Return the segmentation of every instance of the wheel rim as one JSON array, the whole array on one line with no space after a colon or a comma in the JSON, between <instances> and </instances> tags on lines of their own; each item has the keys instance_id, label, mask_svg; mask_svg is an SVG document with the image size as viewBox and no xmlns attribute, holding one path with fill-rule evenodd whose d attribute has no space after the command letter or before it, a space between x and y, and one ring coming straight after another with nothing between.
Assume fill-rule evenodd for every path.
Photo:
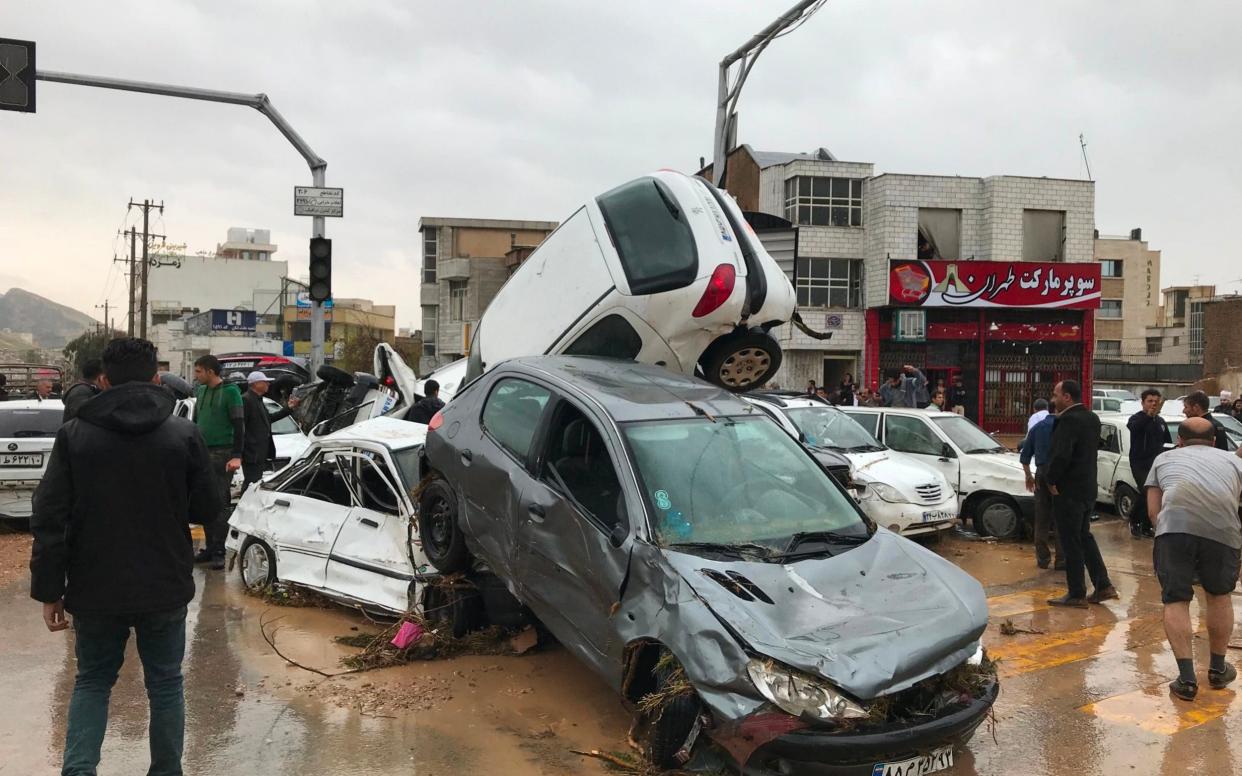
<instances>
[{"instance_id":1,"label":"wheel rim","mask_svg":"<svg viewBox=\"0 0 1242 776\"><path fill-rule=\"evenodd\" d=\"M258 589L268 584L270 571L269 557L265 548L256 542L249 545L243 555L241 561L241 572L244 585L249 589Z\"/></svg>"},{"instance_id":2,"label":"wheel rim","mask_svg":"<svg viewBox=\"0 0 1242 776\"><path fill-rule=\"evenodd\" d=\"M447 499L442 496L436 496L431 506L430 515L430 534L425 545L436 557L442 556L451 539L452 523L452 509Z\"/></svg>"},{"instance_id":3,"label":"wheel rim","mask_svg":"<svg viewBox=\"0 0 1242 776\"><path fill-rule=\"evenodd\" d=\"M985 509L982 516L984 525L992 536L1003 537L1012 536L1015 532L1017 517L1013 510L1008 506L1003 504L993 504Z\"/></svg>"},{"instance_id":4,"label":"wheel rim","mask_svg":"<svg viewBox=\"0 0 1242 776\"><path fill-rule=\"evenodd\" d=\"M1134 507L1134 497L1128 490L1120 492L1117 503L1117 508L1122 517L1129 517Z\"/></svg>"},{"instance_id":5,"label":"wheel rim","mask_svg":"<svg viewBox=\"0 0 1242 776\"><path fill-rule=\"evenodd\" d=\"M744 388L757 382L768 370L771 364L771 355L764 349L752 347L746 347L739 350L730 355L723 361L719 370L720 382L725 386Z\"/></svg>"}]
</instances>

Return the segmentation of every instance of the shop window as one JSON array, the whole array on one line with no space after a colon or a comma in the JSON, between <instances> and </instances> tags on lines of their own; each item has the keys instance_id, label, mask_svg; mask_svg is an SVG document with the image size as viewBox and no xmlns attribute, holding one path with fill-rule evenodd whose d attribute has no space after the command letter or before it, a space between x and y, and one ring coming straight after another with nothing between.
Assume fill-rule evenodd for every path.
<instances>
[{"instance_id":1,"label":"shop window","mask_svg":"<svg viewBox=\"0 0 1242 776\"><path fill-rule=\"evenodd\" d=\"M436 228L428 228L423 231L423 283L435 283L437 278L438 238Z\"/></svg>"},{"instance_id":2,"label":"shop window","mask_svg":"<svg viewBox=\"0 0 1242 776\"><path fill-rule=\"evenodd\" d=\"M960 259L961 211L956 209L930 208L918 208L918 259L924 260Z\"/></svg>"},{"instance_id":3,"label":"shop window","mask_svg":"<svg viewBox=\"0 0 1242 776\"><path fill-rule=\"evenodd\" d=\"M1065 212L1052 210L1028 210L1023 210L1023 259L1027 261L1059 262L1064 260L1065 227Z\"/></svg>"},{"instance_id":4,"label":"shop window","mask_svg":"<svg viewBox=\"0 0 1242 776\"><path fill-rule=\"evenodd\" d=\"M852 226L862 226L862 179L812 176L797 176L785 180L785 211L787 220L800 225L831 226L847 227Z\"/></svg>"},{"instance_id":5,"label":"shop window","mask_svg":"<svg viewBox=\"0 0 1242 776\"><path fill-rule=\"evenodd\" d=\"M1107 359L1111 360L1120 359L1121 355L1121 340L1097 340L1095 354L1097 359Z\"/></svg>"},{"instance_id":6,"label":"shop window","mask_svg":"<svg viewBox=\"0 0 1242 776\"><path fill-rule=\"evenodd\" d=\"M1102 277L1109 278L1119 278L1123 277L1123 265L1122 260L1114 259L1100 259Z\"/></svg>"},{"instance_id":7,"label":"shop window","mask_svg":"<svg viewBox=\"0 0 1242 776\"><path fill-rule=\"evenodd\" d=\"M796 259L796 285L798 305L804 307L829 307L856 308L861 306L861 287L862 261L853 259L805 258Z\"/></svg>"},{"instance_id":8,"label":"shop window","mask_svg":"<svg viewBox=\"0 0 1242 776\"><path fill-rule=\"evenodd\" d=\"M1105 299L1101 301L1099 312L1099 318L1118 319L1122 317L1122 300L1116 299Z\"/></svg>"}]
</instances>

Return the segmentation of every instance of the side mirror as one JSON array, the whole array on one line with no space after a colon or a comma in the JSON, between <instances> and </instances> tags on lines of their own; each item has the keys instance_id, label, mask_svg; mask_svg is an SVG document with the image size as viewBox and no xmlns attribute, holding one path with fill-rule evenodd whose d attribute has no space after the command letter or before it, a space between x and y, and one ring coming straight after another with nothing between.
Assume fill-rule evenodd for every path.
<instances>
[{"instance_id":1,"label":"side mirror","mask_svg":"<svg viewBox=\"0 0 1242 776\"><path fill-rule=\"evenodd\" d=\"M952 447L947 442L943 442L941 448L941 459L949 459L955 457Z\"/></svg>"},{"instance_id":2,"label":"side mirror","mask_svg":"<svg viewBox=\"0 0 1242 776\"><path fill-rule=\"evenodd\" d=\"M618 522L613 528L609 535L609 542L612 547L616 548L620 548L628 536L629 530L627 525L622 522Z\"/></svg>"}]
</instances>

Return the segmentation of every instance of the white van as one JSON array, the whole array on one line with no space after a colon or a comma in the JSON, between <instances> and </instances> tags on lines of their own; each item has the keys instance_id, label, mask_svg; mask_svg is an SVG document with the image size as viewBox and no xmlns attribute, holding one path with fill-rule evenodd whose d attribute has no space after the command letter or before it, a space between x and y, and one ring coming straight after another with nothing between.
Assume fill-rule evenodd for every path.
<instances>
[{"instance_id":1,"label":"white van","mask_svg":"<svg viewBox=\"0 0 1242 776\"><path fill-rule=\"evenodd\" d=\"M516 357L550 354L601 356L658 365L686 375L701 374L709 381L736 392L761 387L780 367L782 350L768 331L793 317L796 296L789 280L761 245L731 197L702 179L671 171L660 171L622 185L587 202L560 225L516 271L487 308L474 333L465 380L470 382L501 361Z\"/></svg>"}]
</instances>

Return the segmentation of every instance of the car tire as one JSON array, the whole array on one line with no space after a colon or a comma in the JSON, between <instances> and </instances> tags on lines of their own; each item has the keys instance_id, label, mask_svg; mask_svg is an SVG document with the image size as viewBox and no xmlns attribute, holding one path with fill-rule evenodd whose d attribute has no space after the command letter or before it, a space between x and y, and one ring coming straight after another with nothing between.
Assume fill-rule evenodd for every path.
<instances>
[{"instance_id":1,"label":"car tire","mask_svg":"<svg viewBox=\"0 0 1242 776\"><path fill-rule=\"evenodd\" d=\"M1019 539L1023 532L1022 516L1016 504L1006 496L991 496L980 501L974 510L973 521L976 532L983 536L993 536L999 539L1014 540Z\"/></svg>"},{"instance_id":2,"label":"car tire","mask_svg":"<svg viewBox=\"0 0 1242 776\"><path fill-rule=\"evenodd\" d=\"M702 709L701 702L695 692L672 698L660 711L658 716L650 720L646 744L647 759L658 768L672 770L681 768L684 764L679 761L676 756L686 741ZM663 690L669 678L670 671L664 670L657 674L657 692Z\"/></svg>"},{"instance_id":3,"label":"car tire","mask_svg":"<svg viewBox=\"0 0 1242 776\"><path fill-rule=\"evenodd\" d=\"M238 554L238 567L243 586L250 592L259 592L273 585L277 580L276 558L273 550L266 543L249 536L243 543Z\"/></svg>"},{"instance_id":4,"label":"car tire","mask_svg":"<svg viewBox=\"0 0 1242 776\"><path fill-rule=\"evenodd\" d=\"M709 346L701 358L699 364L705 378L710 382L732 392L743 392L760 388L770 380L780 368L783 358L782 349L773 337L763 331L729 334L718 339Z\"/></svg>"},{"instance_id":5,"label":"car tire","mask_svg":"<svg viewBox=\"0 0 1242 776\"><path fill-rule=\"evenodd\" d=\"M319 379L326 383L347 387L353 386L355 379L351 373L331 365L323 365L317 370L316 375Z\"/></svg>"},{"instance_id":6,"label":"car tire","mask_svg":"<svg viewBox=\"0 0 1242 776\"><path fill-rule=\"evenodd\" d=\"M424 552L432 565L441 573L447 574L465 571L469 565L469 555L465 542L465 538L458 524L458 503L456 495L447 482L442 479L437 479L427 485L420 496L418 518L419 534Z\"/></svg>"},{"instance_id":7,"label":"car tire","mask_svg":"<svg viewBox=\"0 0 1242 776\"><path fill-rule=\"evenodd\" d=\"M1114 499L1114 505L1118 514L1124 519L1129 521L1137 505L1138 493L1126 483L1118 483L1115 490Z\"/></svg>"},{"instance_id":8,"label":"car tire","mask_svg":"<svg viewBox=\"0 0 1242 776\"><path fill-rule=\"evenodd\" d=\"M454 585L444 585L432 582L425 585L423 596L423 616L426 621L436 627L446 625L453 638L462 638L468 634L483 627L485 623L484 611L481 598L477 590L469 589Z\"/></svg>"}]
</instances>

